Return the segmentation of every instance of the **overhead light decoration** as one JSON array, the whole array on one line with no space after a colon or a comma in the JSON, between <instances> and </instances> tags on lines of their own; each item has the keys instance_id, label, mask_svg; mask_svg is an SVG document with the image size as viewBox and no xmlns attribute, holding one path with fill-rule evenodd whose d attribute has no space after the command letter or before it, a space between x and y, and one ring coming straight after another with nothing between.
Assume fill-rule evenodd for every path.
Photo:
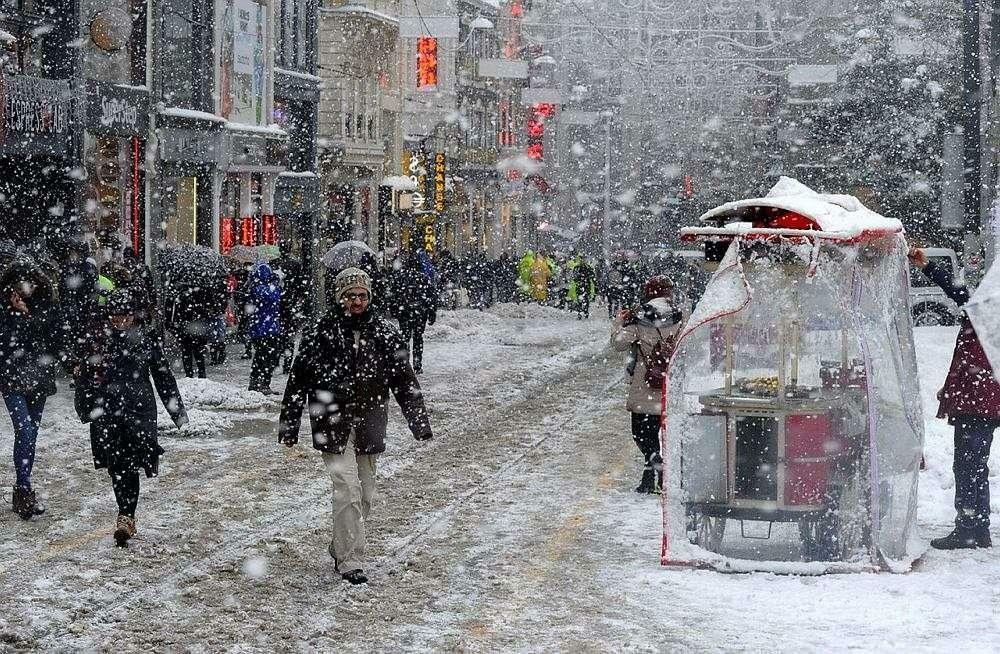
<instances>
[{"instance_id":1,"label":"overhead light decoration","mask_svg":"<svg viewBox=\"0 0 1000 654\"><path fill-rule=\"evenodd\" d=\"M438 84L438 43L436 38L430 37L420 37L417 42L417 90L432 90L437 88Z\"/></svg>"}]
</instances>

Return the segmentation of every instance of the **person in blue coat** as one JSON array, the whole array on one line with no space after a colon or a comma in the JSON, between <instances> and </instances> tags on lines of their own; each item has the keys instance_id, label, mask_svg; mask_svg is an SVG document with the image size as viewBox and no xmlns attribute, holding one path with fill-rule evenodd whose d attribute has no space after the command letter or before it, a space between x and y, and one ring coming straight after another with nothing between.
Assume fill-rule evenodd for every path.
<instances>
[{"instance_id":1,"label":"person in blue coat","mask_svg":"<svg viewBox=\"0 0 1000 654\"><path fill-rule=\"evenodd\" d=\"M270 388L272 376L278 362L282 345L281 336L281 299L282 293L277 275L273 271L268 264L261 264L253 271L250 288L249 302L252 312L248 317L248 336L252 344L254 353L250 376L249 389L267 394L277 393Z\"/></svg>"}]
</instances>

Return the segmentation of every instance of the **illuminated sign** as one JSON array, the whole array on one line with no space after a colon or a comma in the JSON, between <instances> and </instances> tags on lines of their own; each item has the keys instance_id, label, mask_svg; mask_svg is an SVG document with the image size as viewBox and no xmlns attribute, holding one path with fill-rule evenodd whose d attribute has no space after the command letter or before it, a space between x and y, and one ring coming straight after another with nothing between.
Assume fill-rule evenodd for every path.
<instances>
[{"instance_id":1,"label":"illuminated sign","mask_svg":"<svg viewBox=\"0 0 1000 654\"><path fill-rule=\"evenodd\" d=\"M235 231L232 217L222 217L220 220L220 249L222 254L228 254L236 243Z\"/></svg>"},{"instance_id":2,"label":"illuminated sign","mask_svg":"<svg viewBox=\"0 0 1000 654\"><path fill-rule=\"evenodd\" d=\"M271 245L277 245L278 241L278 236L277 217L274 215L264 215L262 218L262 239L264 244Z\"/></svg>"},{"instance_id":3,"label":"illuminated sign","mask_svg":"<svg viewBox=\"0 0 1000 654\"><path fill-rule=\"evenodd\" d=\"M432 90L437 88L438 84L438 46L437 39L432 37L420 37L417 42L417 90Z\"/></svg>"},{"instance_id":4,"label":"illuminated sign","mask_svg":"<svg viewBox=\"0 0 1000 654\"><path fill-rule=\"evenodd\" d=\"M253 218L248 216L242 218L240 229L240 241L242 245L251 246L256 245L256 220Z\"/></svg>"},{"instance_id":5,"label":"illuminated sign","mask_svg":"<svg viewBox=\"0 0 1000 654\"><path fill-rule=\"evenodd\" d=\"M440 152L435 154L434 169L434 210L439 213L444 212L446 205L445 197L446 195L446 184L447 162L445 154Z\"/></svg>"},{"instance_id":6,"label":"illuminated sign","mask_svg":"<svg viewBox=\"0 0 1000 654\"><path fill-rule=\"evenodd\" d=\"M424 153L417 151L403 153L402 166L404 176L407 176L413 183L418 191L412 192L411 200L412 208L418 210L423 209L426 202L425 186L427 174L427 170L424 164Z\"/></svg>"}]
</instances>

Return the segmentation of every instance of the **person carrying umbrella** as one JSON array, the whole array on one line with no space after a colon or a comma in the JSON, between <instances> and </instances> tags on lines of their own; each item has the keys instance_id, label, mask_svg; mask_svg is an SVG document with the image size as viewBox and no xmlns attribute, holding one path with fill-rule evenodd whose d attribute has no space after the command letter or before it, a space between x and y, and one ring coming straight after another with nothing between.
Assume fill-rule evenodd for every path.
<instances>
[{"instance_id":1,"label":"person carrying umbrella","mask_svg":"<svg viewBox=\"0 0 1000 654\"><path fill-rule=\"evenodd\" d=\"M944 386L938 393L939 404L938 417L947 419L954 428L955 527L950 534L930 541L933 548L947 550L991 547L989 480L988 460L994 432L1000 424L1000 385L967 311L963 311L953 357ZM956 282L950 268L929 261L922 249L914 248L909 251L910 261L962 308L970 301L970 293L966 286Z\"/></svg>"}]
</instances>

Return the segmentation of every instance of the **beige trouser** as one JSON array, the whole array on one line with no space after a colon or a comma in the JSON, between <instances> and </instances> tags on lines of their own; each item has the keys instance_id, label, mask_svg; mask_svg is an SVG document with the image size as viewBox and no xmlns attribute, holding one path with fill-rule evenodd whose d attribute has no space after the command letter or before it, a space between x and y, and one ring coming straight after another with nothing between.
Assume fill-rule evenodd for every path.
<instances>
[{"instance_id":1,"label":"beige trouser","mask_svg":"<svg viewBox=\"0 0 1000 654\"><path fill-rule=\"evenodd\" d=\"M333 535L329 551L336 561L338 571L345 572L363 568L366 542L365 525L369 515L375 488L375 475L378 455L357 455L355 451L355 439L353 431L343 454L322 453L322 458L332 481Z\"/></svg>"}]
</instances>

